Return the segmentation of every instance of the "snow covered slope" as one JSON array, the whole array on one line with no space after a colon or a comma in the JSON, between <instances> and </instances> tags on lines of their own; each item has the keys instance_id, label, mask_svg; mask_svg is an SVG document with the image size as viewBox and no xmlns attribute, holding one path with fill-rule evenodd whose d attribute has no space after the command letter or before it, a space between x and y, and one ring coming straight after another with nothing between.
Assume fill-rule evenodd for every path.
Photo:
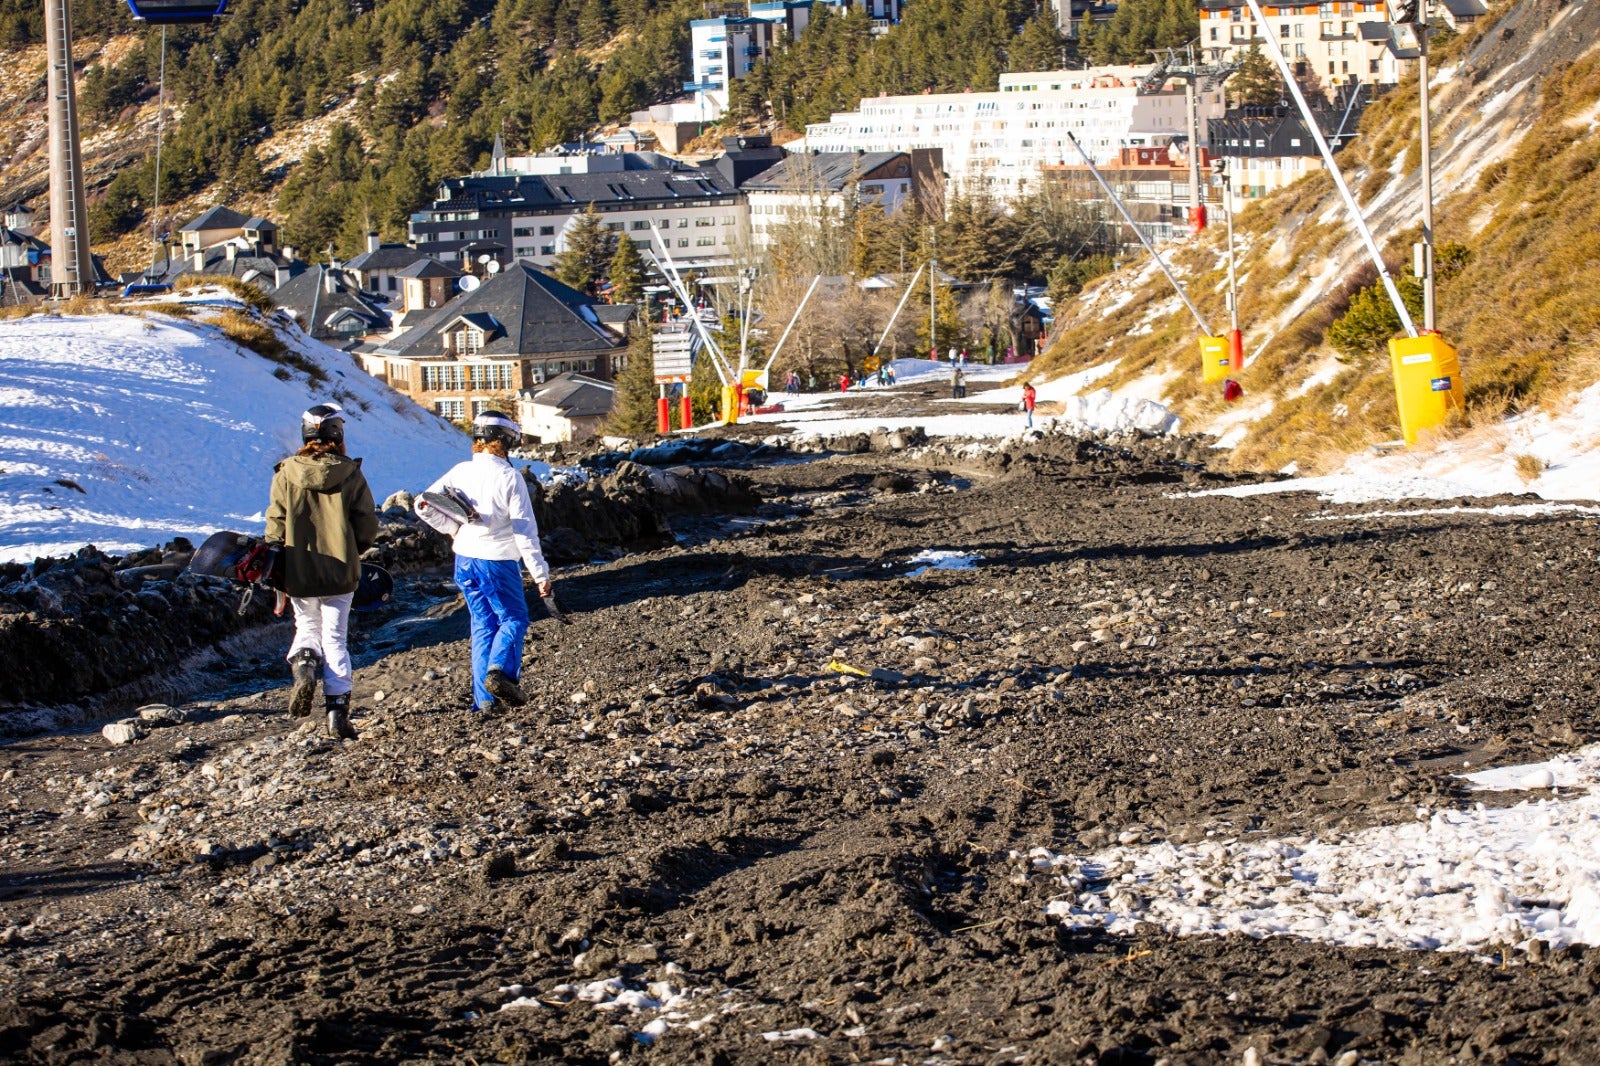
<instances>
[{"instance_id":1,"label":"snow covered slope","mask_svg":"<svg viewBox=\"0 0 1600 1066\"><path fill-rule=\"evenodd\" d=\"M305 364L320 368L327 380L315 383L306 372L263 357L232 342L200 311L192 321L160 315L32 316L0 323L0 561L70 553L88 542L110 552L158 545L176 535L193 537L223 528L261 531L273 466L299 446L299 414L310 405L332 400L346 407L349 452L361 458L377 501L400 488L418 489L468 452L468 441L460 431L364 373L350 356L310 340L294 326L279 327L284 341Z\"/></svg>"}]
</instances>

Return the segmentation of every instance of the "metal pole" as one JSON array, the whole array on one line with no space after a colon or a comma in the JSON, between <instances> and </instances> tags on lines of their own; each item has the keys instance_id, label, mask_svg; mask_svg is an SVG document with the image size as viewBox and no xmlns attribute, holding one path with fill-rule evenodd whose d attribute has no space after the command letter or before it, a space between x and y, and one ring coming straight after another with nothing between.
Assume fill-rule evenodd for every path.
<instances>
[{"instance_id":1,"label":"metal pole","mask_svg":"<svg viewBox=\"0 0 1600 1066\"><path fill-rule=\"evenodd\" d=\"M913 293L922 272L926 264L920 266L908 284L906 290L891 316L889 321L872 354L875 359L887 339L899 314Z\"/></svg>"},{"instance_id":2,"label":"metal pole","mask_svg":"<svg viewBox=\"0 0 1600 1066\"><path fill-rule=\"evenodd\" d=\"M1431 135L1429 83L1428 28L1426 13L1426 0L1421 0L1421 20L1417 28L1419 44L1420 125L1424 260L1423 264L1424 330L1435 331L1435 301L1434 236Z\"/></svg>"},{"instance_id":3,"label":"metal pole","mask_svg":"<svg viewBox=\"0 0 1600 1066\"><path fill-rule=\"evenodd\" d=\"M938 347L936 335L936 287L937 259L930 259L929 264L930 298L930 344L931 356L935 361L938 357Z\"/></svg>"},{"instance_id":4,"label":"metal pole","mask_svg":"<svg viewBox=\"0 0 1600 1066\"><path fill-rule=\"evenodd\" d=\"M1233 223L1231 207L1231 176L1224 175L1222 192L1223 206L1227 228L1230 328L1235 331L1239 330L1237 303L1236 270Z\"/></svg>"},{"instance_id":5,"label":"metal pole","mask_svg":"<svg viewBox=\"0 0 1600 1066\"><path fill-rule=\"evenodd\" d=\"M1299 109L1324 161L1330 175L1347 208L1352 222L1365 244L1385 289L1408 336L1417 337L1417 330L1358 205L1345 182L1326 140L1283 53L1268 24L1258 0L1246 0L1257 23L1263 30L1262 38Z\"/></svg>"},{"instance_id":6,"label":"metal pole","mask_svg":"<svg viewBox=\"0 0 1600 1066\"><path fill-rule=\"evenodd\" d=\"M160 231L159 213L161 172L161 156L163 139L164 115L164 78L166 35L166 26L163 25L161 35L160 71L158 85L158 107L157 140L155 159L155 184L152 215L152 243L159 239Z\"/></svg>"},{"instance_id":7,"label":"metal pole","mask_svg":"<svg viewBox=\"0 0 1600 1066\"><path fill-rule=\"evenodd\" d=\"M1066 135L1086 163L1094 177L1130 226L1141 243L1152 256L1160 269L1172 285L1182 301L1196 320L1204 334L1211 335L1211 330L1199 312L1188 298L1184 289L1155 248L1131 216L1124 205L1095 165L1092 159L1069 130Z\"/></svg>"},{"instance_id":8,"label":"metal pole","mask_svg":"<svg viewBox=\"0 0 1600 1066\"><path fill-rule=\"evenodd\" d=\"M1195 74L1191 66L1191 70L1184 79L1189 137L1190 219L1190 233L1200 233L1204 227L1204 211L1201 191L1200 170L1200 153Z\"/></svg>"},{"instance_id":9,"label":"metal pole","mask_svg":"<svg viewBox=\"0 0 1600 1066\"><path fill-rule=\"evenodd\" d=\"M820 282L821 274L815 276L802 300L796 309L767 362L763 369L764 373L769 370L790 334L800 315L803 311Z\"/></svg>"},{"instance_id":10,"label":"metal pole","mask_svg":"<svg viewBox=\"0 0 1600 1066\"><path fill-rule=\"evenodd\" d=\"M47 54L47 105L51 226L51 292L56 297L70 297L94 288L94 278L89 241L73 71L71 20L68 0L46 0L45 11Z\"/></svg>"}]
</instances>

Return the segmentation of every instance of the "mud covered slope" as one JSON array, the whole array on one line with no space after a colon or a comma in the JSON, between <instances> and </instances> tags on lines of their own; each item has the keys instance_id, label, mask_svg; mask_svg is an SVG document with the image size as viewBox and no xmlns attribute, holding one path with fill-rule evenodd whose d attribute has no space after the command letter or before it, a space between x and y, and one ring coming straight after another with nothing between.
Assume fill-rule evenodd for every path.
<instances>
[{"instance_id":1,"label":"mud covered slope","mask_svg":"<svg viewBox=\"0 0 1600 1066\"><path fill-rule=\"evenodd\" d=\"M1248 500L1180 495L1219 481L1166 450L1061 444L999 461L851 455L747 472L790 515L726 539L628 557L559 582L575 624L537 621L528 650L529 707L497 718L468 716L461 619L417 620L405 647L357 673L359 743L336 746L283 717L281 689L194 707L197 720L111 751L95 736L34 737L0 748L10 804L0 811L0 1044L27 1061L646 1061L1237 1062L1252 1047L1259 1062L1572 1062L1600 1042L1600 957L1579 947L1507 955L1503 967L1466 953L1348 949L1310 942L1072 933L1044 914L1059 887L1013 854L1129 841L1256 840L1291 832L1341 833L1504 798L1460 790L1462 763L1515 762L1596 739L1592 562L1600 537L1593 518L1447 512L1388 518L1295 495ZM926 548L976 555L974 570L923 569Z\"/></svg>"}]
</instances>

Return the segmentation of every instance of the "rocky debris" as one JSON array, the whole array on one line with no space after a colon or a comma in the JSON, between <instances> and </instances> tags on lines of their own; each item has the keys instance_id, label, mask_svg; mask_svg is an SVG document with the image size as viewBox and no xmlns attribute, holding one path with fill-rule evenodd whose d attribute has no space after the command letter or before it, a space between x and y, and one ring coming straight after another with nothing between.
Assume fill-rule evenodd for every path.
<instances>
[{"instance_id":1,"label":"rocky debris","mask_svg":"<svg viewBox=\"0 0 1600 1066\"><path fill-rule=\"evenodd\" d=\"M114 746L130 744L139 739L145 735L138 720L131 719L125 719L120 721L106 724L101 731L105 739Z\"/></svg>"},{"instance_id":2,"label":"rocky debris","mask_svg":"<svg viewBox=\"0 0 1600 1066\"><path fill-rule=\"evenodd\" d=\"M769 1061L775 1052L832 1060L1236 1061L1252 1046L1263 1061L1548 1059L1600 1040L1593 953L1509 951L1504 968L1459 955L1339 950L1316 944L1068 933L1044 913L1056 888L1022 861L1036 846L1064 850L1359 829L1475 801L1451 777L1466 763L1525 761L1596 738L1592 569L1600 537L1592 519L1361 518L1303 497L1184 499L1186 486L1211 480L1180 441L1043 438L978 451L942 442L742 470L762 499L759 521L564 574L560 590L573 624L535 620L521 679L530 702L492 717L470 713L464 624L394 625L395 645L357 671L355 743L337 744L283 715L281 687L232 694L126 748L60 735L2 747L0 958L7 1039L23 1059L74 1049L103 1056L228 1054L370 1061L525 1058ZM616 466L612 493L661 500L660 467ZM976 569L908 572L928 547L975 554Z\"/></svg>"}]
</instances>

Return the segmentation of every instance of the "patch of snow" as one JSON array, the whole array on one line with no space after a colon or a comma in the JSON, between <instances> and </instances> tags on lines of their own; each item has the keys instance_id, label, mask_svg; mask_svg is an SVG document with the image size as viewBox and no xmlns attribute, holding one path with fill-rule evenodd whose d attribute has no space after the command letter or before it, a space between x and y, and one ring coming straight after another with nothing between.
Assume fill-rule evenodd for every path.
<instances>
[{"instance_id":1,"label":"patch of snow","mask_svg":"<svg viewBox=\"0 0 1600 1066\"><path fill-rule=\"evenodd\" d=\"M927 549L918 553L909 560L910 564L922 563L926 564L910 572L908 576L917 577L931 570L975 570L982 556L976 554L952 550Z\"/></svg>"},{"instance_id":2,"label":"patch of snow","mask_svg":"<svg viewBox=\"0 0 1600 1066\"><path fill-rule=\"evenodd\" d=\"M1526 802L1510 808L1432 811L1419 807L1417 822L1375 828L1329 840L1300 837L1255 841L1232 840L1116 847L1088 856L1059 854L1040 848L1030 853L1032 869L1054 875L1068 892L1046 909L1069 926L1124 934L1147 922L1176 935L1240 934L1255 937L1287 936L1354 947L1484 951L1499 943L1600 944L1600 789L1574 797ZM1600 784L1600 752L1594 746L1552 763L1472 775L1486 787L1591 788Z\"/></svg>"}]
</instances>

